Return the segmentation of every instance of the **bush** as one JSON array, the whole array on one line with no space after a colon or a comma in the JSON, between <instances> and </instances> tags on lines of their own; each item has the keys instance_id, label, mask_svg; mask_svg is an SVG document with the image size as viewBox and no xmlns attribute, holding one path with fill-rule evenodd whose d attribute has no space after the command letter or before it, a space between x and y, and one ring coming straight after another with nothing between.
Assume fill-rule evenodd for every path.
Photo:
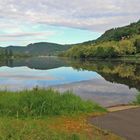
<instances>
[{"instance_id":1,"label":"bush","mask_svg":"<svg viewBox=\"0 0 140 140\"><path fill-rule=\"evenodd\" d=\"M136 48L134 46L133 42L129 40L121 40L118 45L118 53L121 55L134 54L136 52Z\"/></svg>"}]
</instances>

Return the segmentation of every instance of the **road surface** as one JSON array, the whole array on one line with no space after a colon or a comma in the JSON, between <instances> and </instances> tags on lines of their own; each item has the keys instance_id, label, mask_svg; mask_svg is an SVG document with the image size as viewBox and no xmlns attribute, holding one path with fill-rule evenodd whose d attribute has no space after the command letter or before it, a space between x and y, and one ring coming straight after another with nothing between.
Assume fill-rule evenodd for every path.
<instances>
[{"instance_id":1,"label":"road surface","mask_svg":"<svg viewBox=\"0 0 140 140\"><path fill-rule=\"evenodd\" d=\"M140 107L136 108L134 108L120 111L114 112L109 113L103 116L96 117L94 118L90 118L90 120L89 121L96 126L105 130L110 131L120 136L125 138L127 140L140 140Z\"/></svg>"}]
</instances>

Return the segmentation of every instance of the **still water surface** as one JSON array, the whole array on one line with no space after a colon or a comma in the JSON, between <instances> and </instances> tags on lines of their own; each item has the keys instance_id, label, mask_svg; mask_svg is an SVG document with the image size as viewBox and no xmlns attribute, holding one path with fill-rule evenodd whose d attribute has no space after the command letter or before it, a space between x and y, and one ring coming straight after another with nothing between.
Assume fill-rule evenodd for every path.
<instances>
[{"instance_id":1,"label":"still water surface","mask_svg":"<svg viewBox=\"0 0 140 140\"><path fill-rule=\"evenodd\" d=\"M42 87L46 88L51 87L57 90L64 91L68 90L72 90L78 95L85 99L89 99L94 100L99 103L105 106L109 106L121 104L126 104L134 100L137 93L139 89L140 81L140 65L135 63L115 62L91 61L70 60L62 59L55 57L46 57L44 58L31 58L15 60L3 62L0 63L0 89L3 90L7 89L8 90L15 90L30 89L36 86Z\"/></svg>"}]
</instances>

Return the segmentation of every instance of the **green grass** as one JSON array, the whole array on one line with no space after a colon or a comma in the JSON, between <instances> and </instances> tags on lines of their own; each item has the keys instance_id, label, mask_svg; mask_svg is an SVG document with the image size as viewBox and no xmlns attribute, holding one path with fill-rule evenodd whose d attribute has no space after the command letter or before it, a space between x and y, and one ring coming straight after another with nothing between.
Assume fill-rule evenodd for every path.
<instances>
[{"instance_id":1,"label":"green grass","mask_svg":"<svg viewBox=\"0 0 140 140\"><path fill-rule=\"evenodd\" d=\"M87 101L83 100L78 96L77 96L70 92L66 92L62 94L58 92L51 89L47 90L43 89L35 89L31 90L27 90L19 92L1 91L0 94L0 116L7 116L19 118L22 117L42 117L47 116L62 115L66 115L82 113L99 112L105 112L106 110L97 104L91 101Z\"/></svg>"},{"instance_id":2,"label":"green grass","mask_svg":"<svg viewBox=\"0 0 140 140\"><path fill-rule=\"evenodd\" d=\"M81 140L86 140L86 136L81 134L75 133L57 132L49 128L48 122L47 120L41 121L43 120L35 120L37 121L31 120L20 120L0 119L0 140L78 140L83 139ZM45 124L43 125L42 126L42 121Z\"/></svg>"},{"instance_id":3,"label":"green grass","mask_svg":"<svg viewBox=\"0 0 140 140\"><path fill-rule=\"evenodd\" d=\"M28 90L17 92L4 91L0 91L0 140L106 140L121 140L121 138L111 133L106 134L104 131L98 129L92 125L87 121L87 118L99 115L106 113L106 109L103 108L97 104L91 101L87 101L83 100L78 96L75 95L71 92L60 93L51 89L48 90L36 88L32 90Z\"/></svg>"},{"instance_id":4,"label":"green grass","mask_svg":"<svg viewBox=\"0 0 140 140\"><path fill-rule=\"evenodd\" d=\"M3 117L5 118L0 118L0 140L122 140L121 138L111 133L104 133L104 131L99 130L93 126L92 126L85 121L85 119L79 117L75 118L69 117L54 117L43 119L36 119L36 120L29 118L31 119L15 119L7 118Z\"/></svg>"}]
</instances>

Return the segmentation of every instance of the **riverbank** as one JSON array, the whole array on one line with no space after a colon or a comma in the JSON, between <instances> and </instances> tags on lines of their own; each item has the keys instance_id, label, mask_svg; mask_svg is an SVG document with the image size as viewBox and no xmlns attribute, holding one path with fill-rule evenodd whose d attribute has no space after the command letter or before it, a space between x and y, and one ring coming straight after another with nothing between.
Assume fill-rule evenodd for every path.
<instances>
[{"instance_id":1,"label":"riverbank","mask_svg":"<svg viewBox=\"0 0 140 140\"><path fill-rule=\"evenodd\" d=\"M105 58L96 57L82 58L77 58L69 57L59 56L57 57L65 60L71 60L76 61L74 60L78 61L80 60L81 61L90 61L88 62L93 61L91 62L98 61L106 61L115 62L119 61L122 62L120 61L125 62L140 63L140 53L133 55L124 55L116 57L108 58L109 57Z\"/></svg>"}]
</instances>

